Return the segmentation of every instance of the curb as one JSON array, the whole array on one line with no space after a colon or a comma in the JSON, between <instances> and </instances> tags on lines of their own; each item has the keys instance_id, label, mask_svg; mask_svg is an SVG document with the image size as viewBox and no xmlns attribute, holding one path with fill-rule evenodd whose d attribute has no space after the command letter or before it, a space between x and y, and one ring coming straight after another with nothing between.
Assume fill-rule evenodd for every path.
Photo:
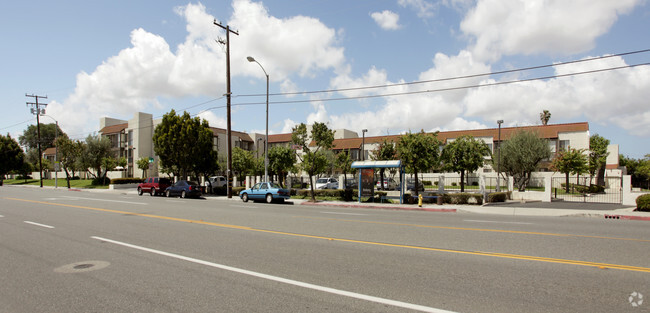
<instances>
[{"instance_id":1,"label":"curb","mask_svg":"<svg viewBox=\"0 0 650 313\"><path fill-rule=\"evenodd\" d=\"M304 205L327 206L345 207L350 208L382 209L397 210L423 211L431 212L452 213L456 213L458 209L440 209L420 207L410 208L412 207L388 206L382 206L364 205L342 204L310 202L305 201L299 204Z\"/></svg>"},{"instance_id":2,"label":"curb","mask_svg":"<svg viewBox=\"0 0 650 313\"><path fill-rule=\"evenodd\" d=\"M623 215L612 215L606 214L604 215L605 219L616 219L629 220L633 220L650 221L650 217L643 216Z\"/></svg>"}]
</instances>

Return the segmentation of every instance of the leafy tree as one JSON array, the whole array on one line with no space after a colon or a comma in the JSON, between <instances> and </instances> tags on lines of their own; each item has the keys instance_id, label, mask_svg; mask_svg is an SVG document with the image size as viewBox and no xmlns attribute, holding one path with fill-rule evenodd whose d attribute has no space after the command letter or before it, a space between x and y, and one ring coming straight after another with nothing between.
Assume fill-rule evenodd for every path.
<instances>
[{"instance_id":1,"label":"leafy tree","mask_svg":"<svg viewBox=\"0 0 650 313\"><path fill-rule=\"evenodd\" d=\"M402 136L397 144L396 150L400 159L404 165L407 172L415 175L415 186L419 186L418 179L418 172L422 172L438 166L440 157L439 148L442 143L437 138L437 132L433 134L427 134L422 130L418 133L412 133L410 132ZM418 188L414 188L416 196L418 195Z\"/></svg>"},{"instance_id":2,"label":"leafy tree","mask_svg":"<svg viewBox=\"0 0 650 313\"><path fill-rule=\"evenodd\" d=\"M142 170L142 178L146 178L146 170L150 169L149 168L149 159L147 158L141 158L137 160L136 164L138 168L138 169Z\"/></svg>"},{"instance_id":3,"label":"leafy tree","mask_svg":"<svg viewBox=\"0 0 650 313\"><path fill-rule=\"evenodd\" d=\"M252 151L244 150L238 147L234 147L232 150L232 169L234 173L239 179L241 182L241 178L247 175L251 175L255 173L254 165L255 161Z\"/></svg>"},{"instance_id":4,"label":"leafy tree","mask_svg":"<svg viewBox=\"0 0 650 313\"><path fill-rule=\"evenodd\" d=\"M448 143L444 148L442 152L442 159L444 164L444 168L451 171L460 173L460 178L461 192L464 192L465 177L465 173L475 171L485 163L485 157L490 155L490 150L486 143L476 138L466 135L457 138L452 142Z\"/></svg>"},{"instance_id":5,"label":"leafy tree","mask_svg":"<svg viewBox=\"0 0 650 313\"><path fill-rule=\"evenodd\" d=\"M161 123L155 127L153 138L154 148L154 152L159 156L162 167L168 169L173 172L175 176L186 177L192 172L198 177L201 173L213 173L218 169L217 162L217 153L213 149L213 134L209 127L208 122L197 117L193 118L186 112L181 115L176 115L176 111L172 110L164 115Z\"/></svg>"},{"instance_id":6,"label":"leafy tree","mask_svg":"<svg viewBox=\"0 0 650 313\"><path fill-rule=\"evenodd\" d=\"M587 156L584 154L585 150L583 149L577 149L569 148L568 150L564 150L559 152L553 160L550 168L557 172L564 173L566 181L566 193L569 193L570 188L569 179L569 174L576 174L578 175L587 172Z\"/></svg>"},{"instance_id":7,"label":"leafy tree","mask_svg":"<svg viewBox=\"0 0 650 313\"><path fill-rule=\"evenodd\" d=\"M600 186L605 186L604 174L606 166L606 161L608 154L607 148L610 142L609 140L596 134L595 134L590 137L589 155L588 162L588 171L593 178L597 172L597 177L596 184Z\"/></svg>"},{"instance_id":8,"label":"leafy tree","mask_svg":"<svg viewBox=\"0 0 650 313\"><path fill-rule=\"evenodd\" d=\"M2 185L6 174L12 171L19 171L23 165L25 157L24 153L17 142L8 134L7 136L0 135L0 185Z\"/></svg>"},{"instance_id":9,"label":"leafy tree","mask_svg":"<svg viewBox=\"0 0 650 313\"><path fill-rule=\"evenodd\" d=\"M39 167L38 163L40 157L38 151L38 125L29 125L23 133L23 135L19 136L19 141L21 145L26 147L27 153L27 160L36 167ZM43 151L48 148L54 147L55 138L69 138L54 122L49 124L40 124L41 151Z\"/></svg>"},{"instance_id":10,"label":"leafy tree","mask_svg":"<svg viewBox=\"0 0 650 313\"><path fill-rule=\"evenodd\" d=\"M650 154L646 154L644 159L638 159L628 158L623 155L619 155L620 165L625 166L627 171L627 174L631 176L632 184L635 187L644 187L650 189Z\"/></svg>"},{"instance_id":11,"label":"leafy tree","mask_svg":"<svg viewBox=\"0 0 650 313\"><path fill-rule=\"evenodd\" d=\"M551 113L547 110L543 110L542 114L541 112L540 115L540 119L543 125L547 125L551 117Z\"/></svg>"},{"instance_id":12,"label":"leafy tree","mask_svg":"<svg viewBox=\"0 0 650 313\"><path fill-rule=\"evenodd\" d=\"M99 183L106 184L106 175L108 171L112 169L117 165L111 150L111 142L109 138L98 135L89 135L86 139L84 150L81 155L80 161L84 168L88 169L89 168L95 170L95 173L90 172ZM114 159L112 161L107 159Z\"/></svg>"},{"instance_id":13,"label":"leafy tree","mask_svg":"<svg viewBox=\"0 0 650 313\"><path fill-rule=\"evenodd\" d=\"M308 173L309 177L311 193L311 201L315 201L314 189L313 176L326 170L327 166L327 159L322 150L327 150L331 149L334 138L334 131L330 130L325 123L317 122L313 124L311 134L311 140L309 140L310 137L307 131L307 126L303 123L294 127L292 131L292 143L301 146L303 151L302 155L298 155L298 157L301 161L301 166L304 171ZM315 146L312 150L309 148L312 139Z\"/></svg>"},{"instance_id":14,"label":"leafy tree","mask_svg":"<svg viewBox=\"0 0 650 313\"><path fill-rule=\"evenodd\" d=\"M75 170L80 170L80 163L81 155L84 149L84 143L76 140L73 141L66 137L59 137L56 142L59 152L59 157L58 159L66 175L66 180L69 189L70 187L70 181L71 177L74 177Z\"/></svg>"},{"instance_id":15,"label":"leafy tree","mask_svg":"<svg viewBox=\"0 0 650 313\"><path fill-rule=\"evenodd\" d=\"M269 169L278 175L280 185L284 186L283 180L289 172L293 169L296 162L296 155L295 150L289 147L281 146L275 146L270 149L268 157L269 159Z\"/></svg>"},{"instance_id":16,"label":"leafy tree","mask_svg":"<svg viewBox=\"0 0 650 313\"><path fill-rule=\"evenodd\" d=\"M505 173L513 177L515 185L519 191L524 191L530 179L532 172L536 171L541 161L551 157L551 152L547 140L539 137L535 132L523 130L516 133L509 139L501 144L501 162L500 167L496 158L492 158L493 169L499 168L501 172Z\"/></svg>"},{"instance_id":17,"label":"leafy tree","mask_svg":"<svg viewBox=\"0 0 650 313\"><path fill-rule=\"evenodd\" d=\"M337 154L335 163L338 168L343 172L344 176L344 186L348 187L347 186L347 174L351 172L352 172L352 170L351 165L353 161L350 157L350 153L349 149L348 149Z\"/></svg>"},{"instance_id":18,"label":"leafy tree","mask_svg":"<svg viewBox=\"0 0 650 313\"><path fill-rule=\"evenodd\" d=\"M371 158L376 161L396 160L397 156L397 151L395 145L392 141L390 142L385 138L379 145L376 149L371 152ZM384 187L384 175L386 168L380 168L380 187L383 191Z\"/></svg>"}]
</instances>

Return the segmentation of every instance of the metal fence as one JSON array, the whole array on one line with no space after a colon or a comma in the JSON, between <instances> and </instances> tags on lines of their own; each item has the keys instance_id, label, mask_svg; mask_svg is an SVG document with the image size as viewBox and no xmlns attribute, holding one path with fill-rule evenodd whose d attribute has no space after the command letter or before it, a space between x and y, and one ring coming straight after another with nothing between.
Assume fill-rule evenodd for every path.
<instances>
[{"instance_id":1,"label":"metal fence","mask_svg":"<svg viewBox=\"0 0 650 313\"><path fill-rule=\"evenodd\" d=\"M582 176L580 177L569 177L568 185L565 177L556 177L552 178L552 194L554 199L560 199L566 201L592 203L622 203L622 181L620 177L605 177L605 186L599 186L595 185L596 177Z\"/></svg>"}]
</instances>

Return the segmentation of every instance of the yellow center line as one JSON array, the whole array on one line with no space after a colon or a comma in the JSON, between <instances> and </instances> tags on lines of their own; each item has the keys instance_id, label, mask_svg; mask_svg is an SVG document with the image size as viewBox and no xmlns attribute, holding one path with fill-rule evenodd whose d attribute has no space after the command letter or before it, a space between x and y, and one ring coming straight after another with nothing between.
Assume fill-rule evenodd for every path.
<instances>
[{"instance_id":1,"label":"yellow center line","mask_svg":"<svg viewBox=\"0 0 650 313\"><path fill-rule=\"evenodd\" d=\"M525 260L551 263L568 264L606 269L606 268L650 273L650 268L634 266L623 265L575 260L542 257L522 255L479 251L468 251L438 248L386 243L340 238L295 233L271 230L259 229L243 226L218 223L208 222L201 220L195 220L132 212L75 205L40 201L5 197L3 199L41 204L82 209L113 213L122 214L167 220L197 224L215 226L225 228L236 229L267 233L305 238L316 239L378 246L403 248L427 251L431 251L473 255Z\"/></svg>"},{"instance_id":2,"label":"yellow center line","mask_svg":"<svg viewBox=\"0 0 650 313\"><path fill-rule=\"evenodd\" d=\"M403 226L425 228L455 230L473 231L486 232L507 233L545 236L568 237L588 238L629 241L650 242L650 240L633 238L611 237L599 236L553 233L537 232L523 231L507 230L495 229L473 228L460 227L440 226L424 225L403 223L372 221L356 220L322 217L300 216L293 216L297 218L330 220L347 222L373 224L386 225Z\"/></svg>"}]
</instances>

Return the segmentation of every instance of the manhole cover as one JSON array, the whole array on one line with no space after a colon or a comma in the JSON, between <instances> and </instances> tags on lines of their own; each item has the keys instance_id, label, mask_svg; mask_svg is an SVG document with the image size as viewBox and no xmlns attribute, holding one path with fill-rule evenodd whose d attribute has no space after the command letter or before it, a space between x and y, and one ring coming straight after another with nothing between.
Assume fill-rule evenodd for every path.
<instances>
[{"instance_id":1,"label":"manhole cover","mask_svg":"<svg viewBox=\"0 0 650 313\"><path fill-rule=\"evenodd\" d=\"M66 265L54 269L55 272L62 273L76 273L85 272L103 269L110 265L110 262L101 261L82 261L84 262L79 262Z\"/></svg>"}]
</instances>

